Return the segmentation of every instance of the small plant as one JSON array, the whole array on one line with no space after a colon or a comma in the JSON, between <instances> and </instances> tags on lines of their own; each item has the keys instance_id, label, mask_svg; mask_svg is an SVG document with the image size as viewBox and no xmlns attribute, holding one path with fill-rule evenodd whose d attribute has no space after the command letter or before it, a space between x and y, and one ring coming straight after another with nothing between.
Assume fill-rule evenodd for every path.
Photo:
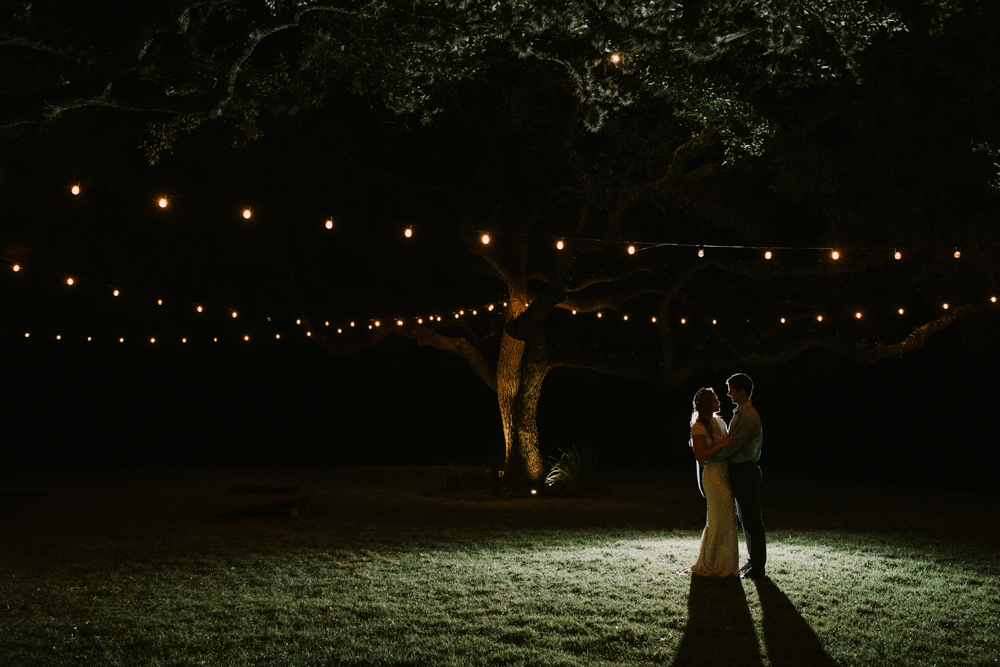
<instances>
[{"instance_id":1,"label":"small plant","mask_svg":"<svg viewBox=\"0 0 1000 667\"><path fill-rule=\"evenodd\" d=\"M582 450L574 443L567 450L559 449L561 456L555 460L545 480L546 485L558 488L571 495L577 495L589 488L592 484L597 471L597 457L592 447L588 447Z\"/></svg>"}]
</instances>

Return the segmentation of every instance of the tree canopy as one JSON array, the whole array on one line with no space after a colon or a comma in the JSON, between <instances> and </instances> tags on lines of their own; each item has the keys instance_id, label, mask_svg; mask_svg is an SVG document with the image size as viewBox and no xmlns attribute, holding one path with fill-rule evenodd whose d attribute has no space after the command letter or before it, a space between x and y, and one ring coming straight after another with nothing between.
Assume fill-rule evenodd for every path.
<instances>
[{"instance_id":1,"label":"tree canopy","mask_svg":"<svg viewBox=\"0 0 1000 667\"><path fill-rule=\"evenodd\" d=\"M400 325L320 338L333 354L347 354L395 332L461 357L500 396L510 475L540 477L534 414L542 382L551 368L574 367L656 382L681 382L700 369L787 361L807 350L822 349L866 363L908 352L954 319L983 310L997 289L997 133L990 111L997 101L997 53L989 45L998 10L975 3L958 18L931 9L851 0L525 3L515 2L219 2L112 3L26 2L2 17L4 130L9 164L30 162L32 149L76 127L140 144L135 155L178 179L198 161L221 168L276 213L246 230L201 225L161 232L178 253L237 269L240 295L279 302L308 320L405 318ZM425 249L427 285L406 280L382 254L381 261L315 243L295 216L318 206L319 192L337 199L338 229L367 227L400 244L406 227ZM497 305L484 317L453 316L469 302ZM252 157L252 170L227 155L231 146ZM154 264L134 268L151 280Z\"/></svg>"}]
</instances>

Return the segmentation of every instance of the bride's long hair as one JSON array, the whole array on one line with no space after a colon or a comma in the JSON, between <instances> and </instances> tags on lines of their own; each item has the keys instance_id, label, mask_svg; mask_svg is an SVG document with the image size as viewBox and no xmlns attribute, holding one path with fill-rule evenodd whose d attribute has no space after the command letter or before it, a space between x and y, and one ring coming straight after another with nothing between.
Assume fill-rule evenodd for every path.
<instances>
[{"instance_id":1,"label":"bride's long hair","mask_svg":"<svg viewBox=\"0 0 1000 667\"><path fill-rule=\"evenodd\" d=\"M709 387L703 387L698 390L695 395L693 401L693 410L689 424L693 426L696 421L700 421L712 436L714 440L718 435L718 430L714 419L718 413L712 411L712 398L715 394L714 388ZM693 447L693 442L688 444Z\"/></svg>"}]
</instances>

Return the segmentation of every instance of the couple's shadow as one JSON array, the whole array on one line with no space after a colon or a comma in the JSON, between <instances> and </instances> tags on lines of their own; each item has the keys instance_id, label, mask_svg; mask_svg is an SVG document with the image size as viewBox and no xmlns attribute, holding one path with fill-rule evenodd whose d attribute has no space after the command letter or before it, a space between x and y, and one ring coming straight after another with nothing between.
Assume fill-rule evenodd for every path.
<instances>
[{"instance_id":1,"label":"couple's shadow","mask_svg":"<svg viewBox=\"0 0 1000 667\"><path fill-rule=\"evenodd\" d=\"M692 576L688 605L688 622L673 665L727 665L750 666L763 664L758 640L741 580L735 577L721 579ZM760 600L764 640L769 661L776 667L798 665L830 667L836 664L826 653L812 629L783 592L770 579L754 580Z\"/></svg>"}]
</instances>

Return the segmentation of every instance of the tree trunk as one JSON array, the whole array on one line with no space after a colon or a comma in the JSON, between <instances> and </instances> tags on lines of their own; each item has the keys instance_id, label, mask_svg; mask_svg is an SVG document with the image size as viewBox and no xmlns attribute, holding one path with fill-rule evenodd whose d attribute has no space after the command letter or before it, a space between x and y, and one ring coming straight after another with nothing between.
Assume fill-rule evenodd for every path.
<instances>
[{"instance_id":1,"label":"tree trunk","mask_svg":"<svg viewBox=\"0 0 1000 667\"><path fill-rule=\"evenodd\" d=\"M517 340L503 333L497 367L497 390L505 440L505 462L503 477L505 483L515 487L542 483L545 472L543 462L538 447L538 435L536 418L537 406L542 384L549 367L543 357L544 342L538 343ZM524 310L523 302L512 299L509 319L513 319Z\"/></svg>"}]
</instances>

